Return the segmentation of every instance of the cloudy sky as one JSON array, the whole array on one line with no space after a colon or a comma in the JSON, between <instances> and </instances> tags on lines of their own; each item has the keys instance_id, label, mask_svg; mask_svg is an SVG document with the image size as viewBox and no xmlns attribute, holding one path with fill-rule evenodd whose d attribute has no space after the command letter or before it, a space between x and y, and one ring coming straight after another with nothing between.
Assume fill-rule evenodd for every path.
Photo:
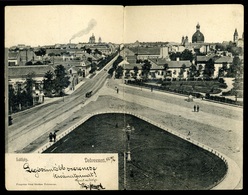
<instances>
[{"instance_id":1,"label":"cloudy sky","mask_svg":"<svg viewBox=\"0 0 248 195\"><path fill-rule=\"evenodd\" d=\"M137 41L167 41L180 42L182 36L188 36L190 41L193 34L195 32L197 23L201 26L200 30L205 35L205 42L219 42L232 40L233 34L236 27L241 38L244 28L244 11L242 5L229 4L225 5L224 4L216 5L192 5L138 6L125 7L125 9L121 6L98 6L74 5L18 6L5 6L5 45L8 47L19 44L24 44L33 46L44 45L59 43L68 43L71 39L71 43L88 42L88 41L93 32L97 40L100 36L104 42L122 43L124 42L128 43Z\"/></svg>"}]
</instances>

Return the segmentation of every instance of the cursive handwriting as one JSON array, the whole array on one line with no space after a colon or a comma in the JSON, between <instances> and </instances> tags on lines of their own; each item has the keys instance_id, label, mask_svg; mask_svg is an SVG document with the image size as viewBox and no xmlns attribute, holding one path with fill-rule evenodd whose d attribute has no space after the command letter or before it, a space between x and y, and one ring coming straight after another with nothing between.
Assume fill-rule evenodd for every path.
<instances>
[{"instance_id":1,"label":"cursive handwriting","mask_svg":"<svg viewBox=\"0 0 248 195\"><path fill-rule=\"evenodd\" d=\"M75 174L66 175L63 173L62 173L59 175L54 173L53 176L53 177L58 179L63 178L78 178L76 179L80 178L84 178L84 177L88 178L93 177L97 177L96 173L95 172L91 172L87 174L78 174L80 175L73 173Z\"/></svg>"},{"instance_id":2,"label":"cursive handwriting","mask_svg":"<svg viewBox=\"0 0 248 195\"><path fill-rule=\"evenodd\" d=\"M101 183L97 185L91 184L92 183L87 184L85 183L81 183L80 180L76 179L76 180L81 187L82 188L89 189L90 190L94 189L92 190L98 190L105 189L102 185Z\"/></svg>"},{"instance_id":3,"label":"cursive handwriting","mask_svg":"<svg viewBox=\"0 0 248 195\"><path fill-rule=\"evenodd\" d=\"M106 161L111 161L111 164L114 160L115 162L114 156L110 156L112 157L108 157L107 156Z\"/></svg>"},{"instance_id":4,"label":"cursive handwriting","mask_svg":"<svg viewBox=\"0 0 248 195\"><path fill-rule=\"evenodd\" d=\"M34 167L36 168L31 167L28 163L24 163L23 168L26 172L30 173L34 173L37 178L39 177L39 173L42 172L51 172L66 171L70 172L75 171L93 171L94 175L97 168L98 167L85 166L87 167L66 167L62 164L60 165L56 165L49 167Z\"/></svg>"}]
</instances>

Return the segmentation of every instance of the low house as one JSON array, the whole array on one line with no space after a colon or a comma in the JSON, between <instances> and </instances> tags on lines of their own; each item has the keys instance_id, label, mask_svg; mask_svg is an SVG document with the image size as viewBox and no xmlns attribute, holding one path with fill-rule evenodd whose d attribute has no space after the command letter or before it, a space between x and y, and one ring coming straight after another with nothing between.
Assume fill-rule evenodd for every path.
<instances>
[{"instance_id":1,"label":"low house","mask_svg":"<svg viewBox=\"0 0 248 195\"><path fill-rule=\"evenodd\" d=\"M18 51L16 52L9 52L8 55L8 65L11 66L18 66L19 65L21 60L19 52Z\"/></svg>"},{"instance_id":2,"label":"low house","mask_svg":"<svg viewBox=\"0 0 248 195\"><path fill-rule=\"evenodd\" d=\"M49 71L54 72L54 68L52 66L48 65L34 65L32 66L9 66L8 69L8 79L9 87L11 87L16 91L22 91L25 87L26 83L26 79L28 75L32 75L32 79L35 81L33 87L33 104L41 103L44 101L43 82L44 77L45 73Z\"/></svg>"},{"instance_id":3,"label":"low house","mask_svg":"<svg viewBox=\"0 0 248 195\"><path fill-rule=\"evenodd\" d=\"M32 62L40 59L35 55L35 53L33 51L29 50L20 50L18 51L9 51L8 54L8 65L11 66L25 66L28 61L32 61Z\"/></svg>"},{"instance_id":4,"label":"low house","mask_svg":"<svg viewBox=\"0 0 248 195\"><path fill-rule=\"evenodd\" d=\"M91 62L90 62L86 60L85 61L81 61L79 66L76 67L79 68L82 72L82 77L87 77L89 75L91 68Z\"/></svg>"},{"instance_id":5,"label":"low house","mask_svg":"<svg viewBox=\"0 0 248 195\"><path fill-rule=\"evenodd\" d=\"M205 68L206 63L211 59L212 59L214 63L214 67L215 69L213 74L213 78L217 78L219 76L219 72L222 67L226 66L227 69L230 68L231 65L233 61L233 57L229 56L221 56L211 55L209 56L197 56L196 58L196 62L197 68L198 70L200 66L202 66L202 70L206 69Z\"/></svg>"},{"instance_id":6,"label":"low house","mask_svg":"<svg viewBox=\"0 0 248 195\"><path fill-rule=\"evenodd\" d=\"M233 58L229 56L223 56L219 58L214 61L215 70L214 73L214 78L215 78L219 76L219 72L221 68L225 67L225 68L229 69L233 62ZM225 76L225 73L224 74Z\"/></svg>"},{"instance_id":7,"label":"low house","mask_svg":"<svg viewBox=\"0 0 248 195\"><path fill-rule=\"evenodd\" d=\"M126 79L136 78L139 79L141 78L142 70L142 64L138 63L129 63L128 61L124 60L122 61L118 64L118 66L122 66L123 68L123 74Z\"/></svg>"},{"instance_id":8,"label":"low house","mask_svg":"<svg viewBox=\"0 0 248 195\"><path fill-rule=\"evenodd\" d=\"M180 77L183 78L187 78L189 69L192 64L189 60L185 60L181 61L180 60L174 61L167 61L169 60L158 58L160 59L150 59L149 61L151 62L152 66L150 72L155 75L153 76L156 78L165 78L169 79L174 78L176 79ZM167 64L168 66L167 70L165 72L164 65ZM182 72L181 68L184 68L184 71Z\"/></svg>"}]
</instances>

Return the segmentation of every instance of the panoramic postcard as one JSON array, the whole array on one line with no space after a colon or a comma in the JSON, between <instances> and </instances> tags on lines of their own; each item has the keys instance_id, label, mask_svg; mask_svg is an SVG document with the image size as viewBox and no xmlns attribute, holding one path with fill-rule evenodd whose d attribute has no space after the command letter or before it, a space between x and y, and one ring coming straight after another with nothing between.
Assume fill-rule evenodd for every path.
<instances>
[{"instance_id":1,"label":"panoramic postcard","mask_svg":"<svg viewBox=\"0 0 248 195\"><path fill-rule=\"evenodd\" d=\"M95 5L9 5L4 7L5 35L5 73L5 187L8 191L17 190L192 190L232 190L243 189L243 79L244 57L244 6L239 4L216 4L212 5L169 5L147 6Z\"/></svg>"}]
</instances>

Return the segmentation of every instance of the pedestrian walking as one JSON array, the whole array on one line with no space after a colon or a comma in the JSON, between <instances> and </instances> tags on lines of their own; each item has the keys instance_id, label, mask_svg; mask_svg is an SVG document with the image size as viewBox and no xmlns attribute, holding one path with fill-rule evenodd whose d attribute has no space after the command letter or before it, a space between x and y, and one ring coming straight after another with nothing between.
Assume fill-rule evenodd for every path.
<instances>
[{"instance_id":1,"label":"pedestrian walking","mask_svg":"<svg viewBox=\"0 0 248 195\"><path fill-rule=\"evenodd\" d=\"M53 137L54 142L56 142L56 132L54 130Z\"/></svg>"},{"instance_id":2,"label":"pedestrian walking","mask_svg":"<svg viewBox=\"0 0 248 195\"><path fill-rule=\"evenodd\" d=\"M151 92L153 92L153 87L151 87Z\"/></svg>"},{"instance_id":3,"label":"pedestrian walking","mask_svg":"<svg viewBox=\"0 0 248 195\"><path fill-rule=\"evenodd\" d=\"M197 112L199 112L199 105L197 105Z\"/></svg>"},{"instance_id":4,"label":"pedestrian walking","mask_svg":"<svg viewBox=\"0 0 248 195\"><path fill-rule=\"evenodd\" d=\"M187 139L190 140L190 134L191 136L190 130L187 135Z\"/></svg>"},{"instance_id":5,"label":"pedestrian walking","mask_svg":"<svg viewBox=\"0 0 248 195\"><path fill-rule=\"evenodd\" d=\"M117 87L117 95L119 91L119 90Z\"/></svg>"},{"instance_id":6,"label":"pedestrian walking","mask_svg":"<svg viewBox=\"0 0 248 195\"><path fill-rule=\"evenodd\" d=\"M196 105L194 105L194 113L196 110Z\"/></svg>"},{"instance_id":7,"label":"pedestrian walking","mask_svg":"<svg viewBox=\"0 0 248 195\"><path fill-rule=\"evenodd\" d=\"M52 142L53 136L52 132L50 132L49 137L49 141Z\"/></svg>"}]
</instances>

